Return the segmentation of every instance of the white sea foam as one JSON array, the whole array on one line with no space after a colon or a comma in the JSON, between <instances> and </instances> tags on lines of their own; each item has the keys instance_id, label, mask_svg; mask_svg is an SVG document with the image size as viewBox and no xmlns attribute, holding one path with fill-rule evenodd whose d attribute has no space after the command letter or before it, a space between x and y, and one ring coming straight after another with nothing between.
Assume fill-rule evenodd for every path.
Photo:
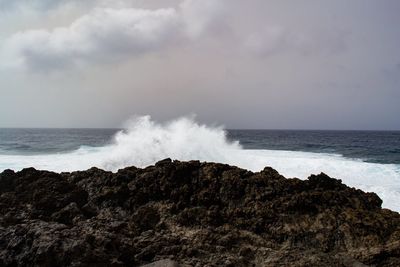
<instances>
[{"instance_id":1,"label":"white sea foam","mask_svg":"<svg viewBox=\"0 0 400 267\"><path fill-rule=\"evenodd\" d=\"M324 172L330 176L342 179L347 185L359 188L365 191L376 192L384 201L383 206L390 209L400 211L400 165L369 163L358 160L345 158L340 155L304 152L268 150L247 150L242 148L238 142L228 142L222 127L210 127L196 123L192 118L181 118L167 123L161 124L154 122L147 116L135 118L127 124L126 129L116 134L111 144L103 147L82 147L74 152L48 155L0 155L0 171L8 168L18 170L27 167L57 171L66 171L83 170L95 166L108 170L114 171L124 167L133 165L143 167L153 164L161 159L169 157L173 159L210 161L231 164L255 171L261 170L266 166L271 166L287 177L295 177L306 179L309 175Z\"/></svg>"}]
</instances>

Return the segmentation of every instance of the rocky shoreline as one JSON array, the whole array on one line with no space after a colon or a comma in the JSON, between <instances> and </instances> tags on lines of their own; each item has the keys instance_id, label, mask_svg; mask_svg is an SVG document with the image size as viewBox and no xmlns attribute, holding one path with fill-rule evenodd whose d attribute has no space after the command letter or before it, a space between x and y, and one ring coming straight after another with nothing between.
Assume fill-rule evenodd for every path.
<instances>
[{"instance_id":1,"label":"rocky shoreline","mask_svg":"<svg viewBox=\"0 0 400 267\"><path fill-rule=\"evenodd\" d=\"M8 170L0 174L0 266L142 266L148 264L152 266L400 266L400 214L381 207L382 200L375 194L351 188L324 174L310 176L307 180L287 179L271 168L255 173L227 165L194 161L182 162L167 159L144 169L129 167L113 173L94 168L84 171L60 174L31 168L16 172Z\"/></svg>"}]
</instances>

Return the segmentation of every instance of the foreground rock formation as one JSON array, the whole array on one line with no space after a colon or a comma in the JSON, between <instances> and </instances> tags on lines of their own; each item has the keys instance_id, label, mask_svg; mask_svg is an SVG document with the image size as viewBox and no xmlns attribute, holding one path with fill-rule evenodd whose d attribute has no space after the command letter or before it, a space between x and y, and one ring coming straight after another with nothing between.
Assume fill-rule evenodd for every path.
<instances>
[{"instance_id":1,"label":"foreground rock formation","mask_svg":"<svg viewBox=\"0 0 400 267\"><path fill-rule=\"evenodd\" d=\"M164 160L153 166L143 169L131 167L113 173L94 168L86 171L60 174L32 169L25 169L19 172L5 171L0 175L0 266L139 266L154 263L148 266L388 266L400 266L400 214L381 208L381 200L375 193L366 193L347 186L323 174L310 176L308 180L286 179L269 167L256 174L239 168L221 164Z\"/></svg>"}]
</instances>

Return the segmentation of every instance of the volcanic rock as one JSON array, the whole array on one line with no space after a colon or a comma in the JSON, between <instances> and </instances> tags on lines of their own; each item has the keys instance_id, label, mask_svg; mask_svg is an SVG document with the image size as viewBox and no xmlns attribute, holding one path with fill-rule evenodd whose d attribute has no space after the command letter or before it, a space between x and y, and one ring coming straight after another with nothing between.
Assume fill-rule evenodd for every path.
<instances>
[{"instance_id":1,"label":"volcanic rock","mask_svg":"<svg viewBox=\"0 0 400 267\"><path fill-rule=\"evenodd\" d=\"M0 266L144 266L236 266L400 266L400 214L381 207L382 201L375 193L368 193L346 186L339 180L331 178L324 174L312 175L306 180L287 179L271 168L255 173L228 165L195 161L181 162L167 159L144 169L129 167L114 173L94 168L84 171L60 174L31 168L16 172L8 170L0 174Z\"/></svg>"}]
</instances>

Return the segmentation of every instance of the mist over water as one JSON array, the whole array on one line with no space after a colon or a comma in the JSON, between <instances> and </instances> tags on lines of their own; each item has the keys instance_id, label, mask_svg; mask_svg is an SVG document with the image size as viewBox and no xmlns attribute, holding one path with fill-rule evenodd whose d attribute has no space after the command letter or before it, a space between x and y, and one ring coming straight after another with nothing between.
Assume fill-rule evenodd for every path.
<instances>
[{"instance_id":1,"label":"mist over water","mask_svg":"<svg viewBox=\"0 0 400 267\"><path fill-rule=\"evenodd\" d=\"M99 147L83 146L73 151L60 153L23 155L13 154L6 155L0 152L0 170L9 169L19 170L26 167L32 167L60 172L67 171L84 170L94 166L107 170L114 171L129 166L145 167L167 157L180 160L196 160L231 164L254 171L260 171L266 166L270 166L276 169L284 176L305 179L311 174L316 174L324 172L332 177L339 178L346 184L363 190L376 192L384 201L383 206L400 212L400 164L385 164L365 162L361 160L346 158L338 154L258 149L245 149L236 141L230 141L222 127L212 127L200 124L190 117L184 117L165 123L153 122L149 116L135 117L127 123L125 129L118 132L107 145Z\"/></svg>"}]
</instances>

